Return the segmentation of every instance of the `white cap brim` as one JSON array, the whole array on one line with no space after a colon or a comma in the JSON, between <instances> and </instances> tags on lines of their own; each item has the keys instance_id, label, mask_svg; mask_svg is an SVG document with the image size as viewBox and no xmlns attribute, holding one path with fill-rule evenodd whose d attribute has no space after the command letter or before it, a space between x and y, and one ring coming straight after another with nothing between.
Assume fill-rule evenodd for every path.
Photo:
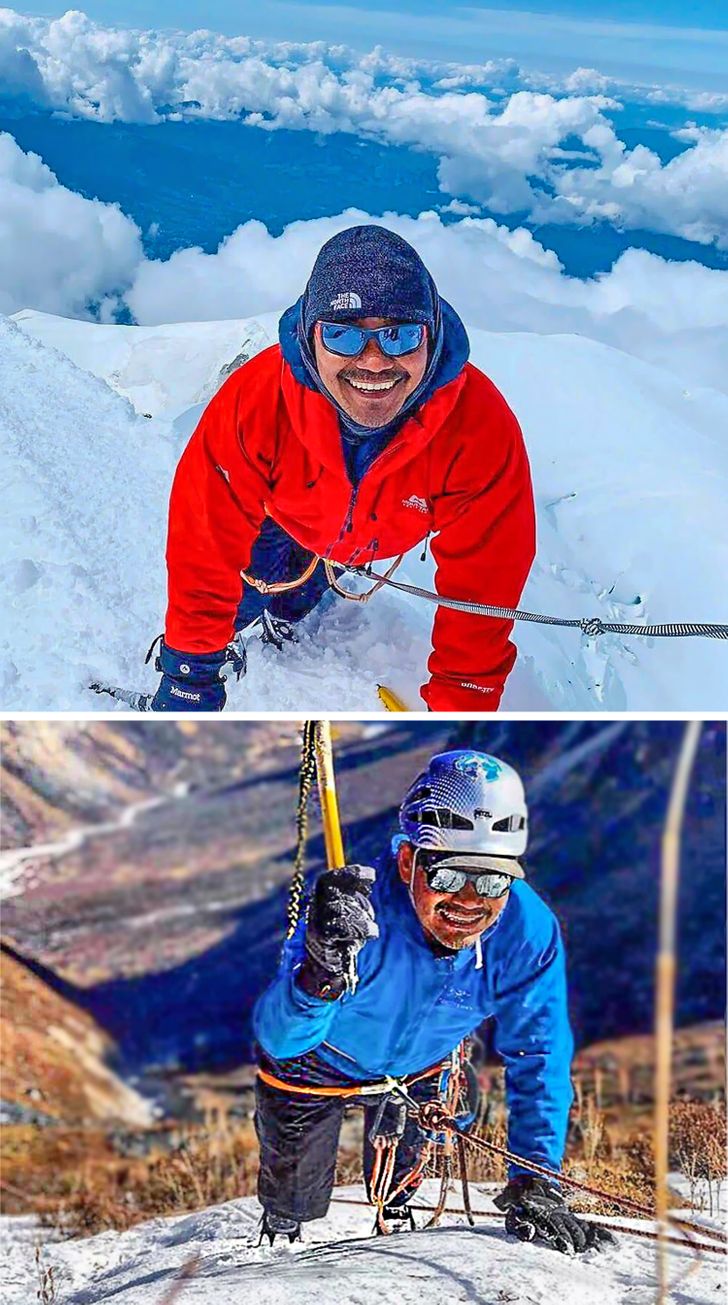
<instances>
[{"instance_id":1,"label":"white cap brim","mask_svg":"<svg viewBox=\"0 0 728 1305\"><path fill-rule=\"evenodd\" d=\"M438 866L453 868L465 869L471 872L489 873L502 873L518 879L525 879L525 870L515 858L501 857L479 853L452 853L438 858ZM422 851L434 851L438 849L421 848Z\"/></svg>"}]
</instances>

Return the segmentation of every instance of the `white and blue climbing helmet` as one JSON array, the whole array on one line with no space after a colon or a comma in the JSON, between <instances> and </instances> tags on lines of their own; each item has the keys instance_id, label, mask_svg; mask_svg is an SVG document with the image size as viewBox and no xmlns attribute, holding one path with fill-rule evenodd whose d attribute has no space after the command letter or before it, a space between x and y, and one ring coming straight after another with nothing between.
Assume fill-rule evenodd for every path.
<instances>
[{"instance_id":1,"label":"white and blue climbing helmet","mask_svg":"<svg viewBox=\"0 0 728 1305\"><path fill-rule=\"evenodd\" d=\"M434 755L426 769L414 781L401 804L399 818L402 834L417 848L447 851L459 854L447 859L447 865L472 866L474 857L487 857L493 870L498 868L516 878L525 878L524 872L516 859L526 852L528 833L528 815L523 785L518 773L508 764L488 754L471 750L454 750ZM503 865L496 867L495 862L501 860Z\"/></svg>"}]
</instances>

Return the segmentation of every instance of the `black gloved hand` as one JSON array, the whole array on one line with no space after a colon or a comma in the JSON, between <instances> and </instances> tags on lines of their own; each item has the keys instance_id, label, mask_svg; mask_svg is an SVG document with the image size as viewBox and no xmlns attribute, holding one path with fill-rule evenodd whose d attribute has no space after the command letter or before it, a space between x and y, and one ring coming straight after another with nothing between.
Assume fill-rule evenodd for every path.
<instances>
[{"instance_id":1,"label":"black gloved hand","mask_svg":"<svg viewBox=\"0 0 728 1305\"><path fill-rule=\"evenodd\" d=\"M352 960L368 939L378 937L379 931L369 897L375 882L375 871L372 867L352 865L339 870L325 872L317 879L307 918L305 946L306 957L298 975L298 982L309 994L334 999L340 996L347 986L347 974Z\"/></svg>"},{"instance_id":2,"label":"black gloved hand","mask_svg":"<svg viewBox=\"0 0 728 1305\"><path fill-rule=\"evenodd\" d=\"M540 1240L567 1255L594 1249L603 1250L607 1245L616 1244L616 1238L607 1230L580 1220L569 1210L559 1189L543 1178L535 1175L517 1175L494 1200L497 1207L506 1212L506 1231L524 1241Z\"/></svg>"}]
</instances>

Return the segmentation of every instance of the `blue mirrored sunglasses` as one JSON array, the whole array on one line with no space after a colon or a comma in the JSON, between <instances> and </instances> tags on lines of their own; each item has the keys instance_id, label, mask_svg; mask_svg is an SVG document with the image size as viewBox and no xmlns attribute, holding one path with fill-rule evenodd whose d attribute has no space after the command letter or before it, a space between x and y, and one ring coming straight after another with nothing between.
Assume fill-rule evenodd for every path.
<instances>
[{"instance_id":1,"label":"blue mirrored sunglasses","mask_svg":"<svg viewBox=\"0 0 728 1305\"><path fill-rule=\"evenodd\" d=\"M345 323L320 322L322 343L329 352L345 357L355 357L362 353L371 338L375 338L382 353L389 357L401 357L414 352L419 348L425 338L426 328L422 323L402 323L371 329Z\"/></svg>"},{"instance_id":2,"label":"blue mirrored sunglasses","mask_svg":"<svg viewBox=\"0 0 728 1305\"><path fill-rule=\"evenodd\" d=\"M446 859L448 854L427 852L421 849L415 849L415 864L422 868L429 888L436 892L456 894L463 888L468 880L472 882L478 895L483 898L499 898L505 896L513 882L513 877L503 873L490 871L481 872L474 868L472 871L440 864L441 859Z\"/></svg>"}]
</instances>

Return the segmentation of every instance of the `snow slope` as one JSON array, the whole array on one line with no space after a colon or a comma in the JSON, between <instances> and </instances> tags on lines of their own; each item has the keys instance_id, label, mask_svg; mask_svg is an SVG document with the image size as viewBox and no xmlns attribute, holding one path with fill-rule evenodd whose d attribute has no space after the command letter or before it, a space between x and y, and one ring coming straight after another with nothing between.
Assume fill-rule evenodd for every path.
<instances>
[{"instance_id":1,"label":"snow slope","mask_svg":"<svg viewBox=\"0 0 728 1305\"><path fill-rule=\"evenodd\" d=\"M41 1262L54 1267L60 1305L161 1305L183 1267L196 1259L196 1268L173 1299L181 1305L236 1305L252 1299L261 1305L361 1305L378 1305L387 1300L402 1305L441 1305L443 1300L521 1305L558 1301L560 1305L651 1305L655 1299L655 1243L621 1233L617 1247L572 1258L536 1244L525 1245L507 1237L500 1219L484 1218L471 1230L461 1215L446 1215L438 1228L401 1236L372 1238L372 1210L342 1202L362 1199L361 1189L338 1188L328 1216L307 1226L302 1243L257 1247L260 1206L250 1197L187 1215L144 1223L123 1234L110 1232L82 1240L44 1244ZM698 1260L688 1251L670 1248L671 1299L681 1305L704 1305L719 1300L725 1291L725 1259L707 1254ZM34 1298L35 1276L27 1220L19 1220L17 1236L9 1219L4 1221L6 1305L25 1305ZM493 1209L483 1187L474 1187L474 1206L481 1210ZM434 1200L437 1183L426 1184L428 1203ZM36 1235L45 1242L44 1229Z\"/></svg>"},{"instance_id":2,"label":"snow slope","mask_svg":"<svg viewBox=\"0 0 728 1305\"><path fill-rule=\"evenodd\" d=\"M150 328L103 326L27 311L0 322L0 423L3 475L11 494L1 538L0 597L9 616L0 645L0 708L110 710L111 699L91 696L84 686L92 678L152 691L158 677L142 664L147 645L161 628L165 604L163 559L167 496L175 462L223 368L242 351L250 355L276 337L277 314L241 322L197 323ZM728 397L711 389L688 391L671 374L622 352L583 337L471 331L472 358L503 390L524 428L532 463L539 515L539 554L521 605L553 615L633 621L724 621L728 544L724 523L728 489ZM303 622L299 645L282 653L253 644L247 678L229 686L229 706L236 710L377 710L376 681L395 687L414 710L422 708L417 686L425 680L433 606L386 592L366 606L330 601ZM510 710L725 710L728 706L727 643L702 639L649 641L637 637L588 639L571 630L519 624L515 633L520 655L502 704ZM432 588L432 563L420 564L416 552L408 557L398 576Z\"/></svg>"}]
</instances>

